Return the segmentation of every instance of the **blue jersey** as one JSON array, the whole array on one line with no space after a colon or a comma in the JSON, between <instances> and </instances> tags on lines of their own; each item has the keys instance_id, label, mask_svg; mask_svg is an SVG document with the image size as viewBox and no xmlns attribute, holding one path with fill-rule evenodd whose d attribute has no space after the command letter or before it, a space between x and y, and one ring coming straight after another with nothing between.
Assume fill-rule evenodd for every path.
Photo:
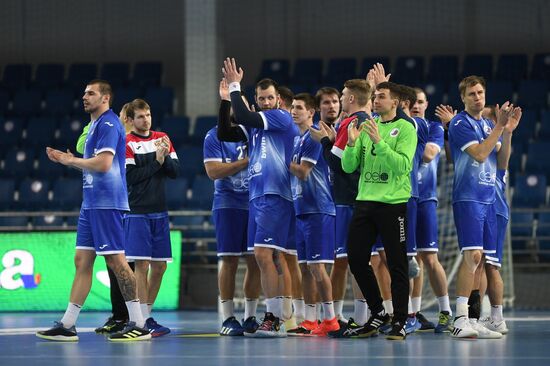
<instances>
[{"instance_id":1,"label":"blue jersey","mask_svg":"<svg viewBox=\"0 0 550 366\"><path fill-rule=\"evenodd\" d=\"M214 184L215 188L213 204L212 209L227 209L227 208L248 210L248 200L249 196L248 181L248 170L246 168L230 176L224 178L216 179ZM211 162L217 162L230 163L244 159L247 155L247 144L242 142L222 142L217 137L217 127L213 127L206 135L204 140L203 153L204 163Z\"/></svg>"},{"instance_id":2,"label":"blue jersey","mask_svg":"<svg viewBox=\"0 0 550 366\"><path fill-rule=\"evenodd\" d=\"M507 203L506 196L506 185L507 175L505 170L498 169L496 176L496 183L495 190L496 188L495 202L494 204L496 215L502 216L509 220L509 207Z\"/></svg>"},{"instance_id":3,"label":"blue jersey","mask_svg":"<svg viewBox=\"0 0 550 366\"><path fill-rule=\"evenodd\" d=\"M259 112L264 124L263 128L248 128L242 127L249 140L249 180L250 200L266 195L277 195L287 200L292 201L289 166L291 161L293 148L294 138L300 134L289 113L280 109L273 109Z\"/></svg>"},{"instance_id":4,"label":"blue jersey","mask_svg":"<svg viewBox=\"0 0 550 366\"><path fill-rule=\"evenodd\" d=\"M294 150L292 159L294 163L299 164L303 161L309 162L315 164L305 182L292 175L291 177L292 193L296 215L311 214L319 214L336 215L335 208L330 181L330 175L329 168L323 156L322 146L311 138L309 129L301 136L295 138Z\"/></svg>"},{"instance_id":5,"label":"blue jersey","mask_svg":"<svg viewBox=\"0 0 550 366\"><path fill-rule=\"evenodd\" d=\"M417 117L413 117L417 133L417 144L415 154L413 158L413 162L412 169L410 174L411 178L411 196L419 198L419 190L418 183L419 177L418 170L422 161L422 157L424 152L424 149L428 140L429 133L428 126L428 122L421 118Z\"/></svg>"},{"instance_id":6,"label":"blue jersey","mask_svg":"<svg viewBox=\"0 0 550 366\"><path fill-rule=\"evenodd\" d=\"M114 156L110 170L106 173L83 170L83 198L82 209L114 209L118 210L129 211L128 196L126 180L125 158L126 150L125 130L117 115L113 111L109 109L96 120L91 122L85 142L84 153L83 158L88 159L106 151L112 153Z\"/></svg>"},{"instance_id":7,"label":"blue jersey","mask_svg":"<svg viewBox=\"0 0 550 366\"><path fill-rule=\"evenodd\" d=\"M490 134L492 130L492 124L489 120L485 119L476 120L465 111L461 111L449 122L449 141L455 170L453 186L453 202L468 201L486 204L492 204L495 199L495 185L497 160L495 147L484 162L479 163L468 154L465 150L472 145L482 143Z\"/></svg>"},{"instance_id":8,"label":"blue jersey","mask_svg":"<svg viewBox=\"0 0 550 366\"><path fill-rule=\"evenodd\" d=\"M432 161L428 163L421 162L418 172L419 202L423 202L431 200L437 201L437 169L440 157L439 151ZM433 121L435 122L429 122L429 135L427 145L436 145L440 152L444 144L444 131L442 123Z\"/></svg>"}]
</instances>

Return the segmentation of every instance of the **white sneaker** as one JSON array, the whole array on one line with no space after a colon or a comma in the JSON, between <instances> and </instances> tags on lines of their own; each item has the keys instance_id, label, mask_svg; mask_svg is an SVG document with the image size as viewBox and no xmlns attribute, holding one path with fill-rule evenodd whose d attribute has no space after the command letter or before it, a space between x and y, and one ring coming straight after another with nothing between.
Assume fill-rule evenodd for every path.
<instances>
[{"instance_id":1,"label":"white sneaker","mask_svg":"<svg viewBox=\"0 0 550 366\"><path fill-rule=\"evenodd\" d=\"M466 316L461 316L454 321L453 327L450 333L452 337L457 338L478 338L478 331L473 328L472 327L469 320Z\"/></svg>"},{"instance_id":2,"label":"white sneaker","mask_svg":"<svg viewBox=\"0 0 550 366\"><path fill-rule=\"evenodd\" d=\"M508 333L508 329L505 321L503 319L499 322L493 320L489 317L479 321L481 324L488 329L503 334L503 335Z\"/></svg>"},{"instance_id":3,"label":"white sneaker","mask_svg":"<svg viewBox=\"0 0 550 366\"><path fill-rule=\"evenodd\" d=\"M498 339L502 338L502 334L498 332L489 329L484 326L483 324L479 323L477 319L469 319L470 324L472 328L478 332L478 338L481 339Z\"/></svg>"}]
</instances>

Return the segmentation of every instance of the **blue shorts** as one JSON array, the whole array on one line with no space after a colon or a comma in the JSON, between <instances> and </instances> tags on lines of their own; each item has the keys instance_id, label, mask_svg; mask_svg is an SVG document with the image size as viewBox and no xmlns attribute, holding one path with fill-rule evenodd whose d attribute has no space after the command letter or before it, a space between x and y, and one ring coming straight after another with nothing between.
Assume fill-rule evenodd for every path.
<instances>
[{"instance_id":1,"label":"blue shorts","mask_svg":"<svg viewBox=\"0 0 550 366\"><path fill-rule=\"evenodd\" d=\"M335 221L335 216L323 214L306 214L297 216L296 245L297 243L298 263L334 263L334 257Z\"/></svg>"},{"instance_id":2,"label":"blue shorts","mask_svg":"<svg viewBox=\"0 0 550 366\"><path fill-rule=\"evenodd\" d=\"M347 257L347 245L349 229L349 225L351 221L353 214L353 206L336 205L335 230L335 258L343 258Z\"/></svg>"},{"instance_id":3,"label":"blue shorts","mask_svg":"<svg viewBox=\"0 0 550 366\"><path fill-rule=\"evenodd\" d=\"M247 251L247 233L249 213L248 210L230 208L214 209L213 212L213 219L216 233L217 249L217 256L240 256L244 254L254 254L251 252Z\"/></svg>"},{"instance_id":4,"label":"blue shorts","mask_svg":"<svg viewBox=\"0 0 550 366\"><path fill-rule=\"evenodd\" d=\"M496 254L486 254L486 263L493 265L500 268L502 266L503 252L507 230L508 220L506 217L500 215L496 215L497 225L497 231L496 238L497 236L496 248Z\"/></svg>"},{"instance_id":5,"label":"blue shorts","mask_svg":"<svg viewBox=\"0 0 550 366\"><path fill-rule=\"evenodd\" d=\"M417 215L418 197L411 197L407 203L407 235L406 239L407 249L407 256L416 256L417 248L416 235L417 219Z\"/></svg>"},{"instance_id":6,"label":"blue shorts","mask_svg":"<svg viewBox=\"0 0 550 366\"><path fill-rule=\"evenodd\" d=\"M371 256L374 255L379 255L380 250L381 251L384 251L384 247L380 235L378 235L375 243L372 247L371 250Z\"/></svg>"},{"instance_id":7,"label":"blue shorts","mask_svg":"<svg viewBox=\"0 0 550 366\"><path fill-rule=\"evenodd\" d=\"M250 201L250 206L248 226L248 250L254 250L254 247L264 247L282 251L286 253L292 254L292 249L287 250L287 243L294 213L293 203L277 195L265 195L256 198Z\"/></svg>"},{"instance_id":8,"label":"blue shorts","mask_svg":"<svg viewBox=\"0 0 550 366\"><path fill-rule=\"evenodd\" d=\"M97 255L106 255L124 253L123 211L111 209L81 209L77 226L76 249L89 250L95 250Z\"/></svg>"},{"instance_id":9,"label":"blue shorts","mask_svg":"<svg viewBox=\"0 0 550 366\"><path fill-rule=\"evenodd\" d=\"M461 252L465 250L482 250L486 254L492 254L496 253L496 216L493 204L485 204L467 201L469 202L459 202L453 203L453 209L454 219L457 231L458 241Z\"/></svg>"},{"instance_id":10,"label":"blue shorts","mask_svg":"<svg viewBox=\"0 0 550 366\"><path fill-rule=\"evenodd\" d=\"M170 237L169 217L167 212L160 213L140 214L125 214L124 219L125 249L127 261L143 260L152 261L161 261L172 262L172 257Z\"/></svg>"},{"instance_id":11,"label":"blue shorts","mask_svg":"<svg viewBox=\"0 0 550 366\"><path fill-rule=\"evenodd\" d=\"M417 220L416 235L417 251L436 252L438 251L438 231L437 208L437 201L431 200L419 203L417 209Z\"/></svg>"}]
</instances>

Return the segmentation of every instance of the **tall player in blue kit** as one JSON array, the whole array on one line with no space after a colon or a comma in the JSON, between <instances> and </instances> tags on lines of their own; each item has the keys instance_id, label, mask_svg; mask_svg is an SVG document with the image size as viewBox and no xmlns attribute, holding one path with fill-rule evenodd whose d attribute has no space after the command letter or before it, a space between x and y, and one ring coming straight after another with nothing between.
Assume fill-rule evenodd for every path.
<instances>
[{"instance_id":1,"label":"tall player in blue kit","mask_svg":"<svg viewBox=\"0 0 550 366\"><path fill-rule=\"evenodd\" d=\"M110 341L123 341L144 340L152 338L148 330L143 328L145 323L140 308L140 302L137 296L136 279L124 256L123 211L129 211L125 164L125 131L118 117L110 108L112 101L112 88L105 80L93 80L87 84L83 98L84 110L91 115L91 123L86 140L83 159L75 157L69 152L65 153L48 147L47 153L50 160L83 170L83 198L77 230L75 262L76 272L72 286L69 305L62 319L52 329L36 332L37 337L57 341L78 341L75 325L77 318L90 290L92 282L92 269L97 255L104 256L106 262L116 275L121 292L127 304L130 321L123 331L109 336Z\"/></svg>"},{"instance_id":2,"label":"tall player in blue kit","mask_svg":"<svg viewBox=\"0 0 550 366\"><path fill-rule=\"evenodd\" d=\"M255 333L245 333L245 335L260 337L283 337L287 335L281 324L283 298L278 287L279 278L278 257L280 251L287 251L287 242L293 208L289 168L292 155L294 138L300 134L289 113L280 109L274 109L257 112L250 112L241 98L240 85L244 73L241 68L237 68L235 59L226 58L222 71L229 86L232 107L239 126L222 126L218 120L219 135L220 139L229 141L248 140L250 145L249 159L249 187L250 195L249 246L253 245L256 259L260 268L262 286L266 300L267 310L262 323ZM265 80L256 87L256 94L271 90L268 94L276 96L276 83L270 80Z\"/></svg>"},{"instance_id":3,"label":"tall player in blue kit","mask_svg":"<svg viewBox=\"0 0 550 366\"><path fill-rule=\"evenodd\" d=\"M497 167L497 152L501 144L499 140L515 109L507 101L501 108L497 107L495 126L481 115L485 104L485 79L477 76L468 76L459 83L459 90L466 110L459 113L449 122L449 141L455 168L453 187L453 210L459 245L463 256L457 279L457 300L454 325L451 335L457 338L500 338L501 334L488 329L476 321L471 321L468 317L468 298L473 286L474 274L481 263L483 254L490 255L496 252L496 238L495 234L496 218L494 209L495 195L495 183Z\"/></svg>"}]
</instances>

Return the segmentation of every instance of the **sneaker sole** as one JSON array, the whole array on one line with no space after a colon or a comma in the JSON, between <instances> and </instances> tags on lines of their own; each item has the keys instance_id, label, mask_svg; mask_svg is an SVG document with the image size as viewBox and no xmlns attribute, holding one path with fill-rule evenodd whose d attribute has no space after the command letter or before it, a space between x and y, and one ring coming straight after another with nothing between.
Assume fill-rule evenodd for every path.
<instances>
[{"instance_id":1,"label":"sneaker sole","mask_svg":"<svg viewBox=\"0 0 550 366\"><path fill-rule=\"evenodd\" d=\"M146 334L148 335L145 335L133 338L108 338L109 341L114 342L129 342L142 341L151 340L151 334Z\"/></svg>"},{"instance_id":2,"label":"sneaker sole","mask_svg":"<svg viewBox=\"0 0 550 366\"><path fill-rule=\"evenodd\" d=\"M79 338L78 336L69 336L71 337L65 336L49 336L36 333L35 335L39 338L52 341L63 342L76 342L80 339Z\"/></svg>"},{"instance_id":3,"label":"sneaker sole","mask_svg":"<svg viewBox=\"0 0 550 366\"><path fill-rule=\"evenodd\" d=\"M151 335L151 337L155 338L163 336L168 334L172 331L169 330L168 331L156 333L150 333Z\"/></svg>"},{"instance_id":4,"label":"sneaker sole","mask_svg":"<svg viewBox=\"0 0 550 366\"><path fill-rule=\"evenodd\" d=\"M254 334L256 338L283 338L287 337L287 333L285 331L284 333L280 332L274 332L264 331L258 330L260 331L256 331Z\"/></svg>"},{"instance_id":5,"label":"sneaker sole","mask_svg":"<svg viewBox=\"0 0 550 366\"><path fill-rule=\"evenodd\" d=\"M405 340L406 338L407 337L393 335L390 335L386 336L386 339L389 340Z\"/></svg>"}]
</instances>

